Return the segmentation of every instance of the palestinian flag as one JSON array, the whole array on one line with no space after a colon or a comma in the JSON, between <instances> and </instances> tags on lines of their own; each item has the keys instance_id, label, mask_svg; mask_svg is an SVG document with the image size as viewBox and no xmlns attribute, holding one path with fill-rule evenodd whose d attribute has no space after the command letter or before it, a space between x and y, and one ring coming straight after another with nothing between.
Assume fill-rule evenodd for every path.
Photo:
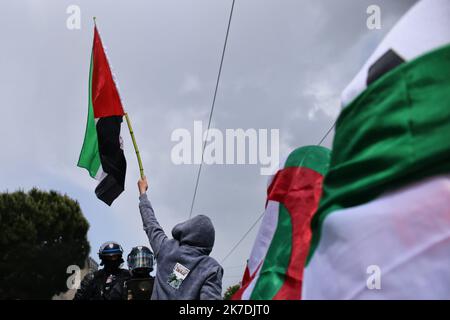
<instances>
[{"instance_id":1,"label":"palestinian flag","mask_svg":"<svg viewBox=\"0 0 450 320\"><path fill-rule=\"evenodd\" d=\"M88 116L84 141L77 166L87 169L91 177L97 179L99 183L95 190L97 197L104 202L109 205L123 192L126 169L126 162L122 146L122 141L120 135L121 124L124 113L121 100L97 28L95 26L89 77L89 93Z\"/></svg>"},{"instance_id":2,"label":"palestinian flag","mask_svg":"<svg viewBox=\"0 0 450 320\"><path fill-rule=\"evenodd\" d=\"M344 107L337 122L330 168L324 180L323 193L319 208L312 221L313 236L304 275L303 299L449 299L450 293L450 136L450 0L426 0L418 3L403 17L382 42L370 59L343 94Z\"/></svg>"},{"instance_id":3,"label":"palestinian flag","mask_svg":"<svg viewBox=\"0 0 450 320\"><path fill-rule=\"evenodd\" d=\"M323 177L328 168L330 153L328 149L318 146L308 146L294 150L288 157L283 166L270 180L265 211L260 229L249 259L240 290L233 296L233 300L244 299L291 299L289 300L300 299L301 293L303 266L308 252L311 235L310 228L311 219L317 208L321 194Z\"/></svg>"}]
</instances>

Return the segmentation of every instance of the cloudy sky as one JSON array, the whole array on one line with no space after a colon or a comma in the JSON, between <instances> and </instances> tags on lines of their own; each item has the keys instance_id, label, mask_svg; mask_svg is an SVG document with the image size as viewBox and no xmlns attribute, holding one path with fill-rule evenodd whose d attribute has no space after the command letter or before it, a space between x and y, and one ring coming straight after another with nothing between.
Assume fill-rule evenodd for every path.
<instances>
[{"instance_id":1,"label":"cloudy sky","mask_svg":"<svg viewBox=\"0 0 450 320\"><path fill-rule=\"evenodd\" d=\"M35 186L45 190L57 190L77 200L90 224L89 237L94 259L100 244L108 240L120 241L127 253L134 245L148 245L138 210L138 193L136 185L139 173L132 143L125 124L122 128L128 166L125 191L110 208L94 197L95 182L84 170L76 166L84 135L87 111L89 63L93 32L92 16L96 16L99 29L119 84L122 99L131 118L150 186L149 194L161 224L168 234L175 224L188 218L198 165L173 165L170 155L174 144L170 138L174 129L185 128L192 131L194 120L207 122L231 4L231 0L146 0L138 1L82 0L78 1L10 0L0 2L0 40L0 88L2 103L0 191L27 190ZM212 126L219 129L279 129L282 156L297 147L317 143L333 123L340 110L339 96L381 39L415 0L237 0L235 7ZM260 176L260 165L230 165L204 165L193 214L207 214L216 226L216 243L212 256L220 262L264 210L267 176ZM224 263L224 288L239 281L257 231L257 226ZM369 30L366 25L368 6L373 4L381 8L381 30ZM67 7L75 4L81 9L81 29L69 30L66 25ZM331 133L323 145L332 147Z\"/></svg>"}]
</instances>

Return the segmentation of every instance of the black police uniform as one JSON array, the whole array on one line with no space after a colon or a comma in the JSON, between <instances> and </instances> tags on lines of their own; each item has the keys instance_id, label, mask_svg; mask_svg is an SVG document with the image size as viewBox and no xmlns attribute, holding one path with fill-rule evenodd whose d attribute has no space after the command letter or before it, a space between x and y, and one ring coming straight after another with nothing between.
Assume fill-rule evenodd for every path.
<instances>
[{"instance_id":1,"label":"black police uniform","mask_svg":"<svg viewBox=\"0 0 450 320\"><path fill-rule=\"evenodd\" d=\"M75 294L74 300L123 300L125 292L125 282L130 279L130 271L123 269L119 269L111 273L102 269L93 273L86 275L81 283L80 287Z\"/></svg>"},{"instance_id":2,"label":"black police uniform","mask_svg":"<svg viewBox=\"0 0 450 320\"><path fill-rule=\"evenodd\" d=\"M133 277L125 282L125 288L124 292L126 296L124 298L127 300L150 300L152 294L154 282L154 277L150 276L143 278L137 278Z\"/></svg>"}]
</instances>

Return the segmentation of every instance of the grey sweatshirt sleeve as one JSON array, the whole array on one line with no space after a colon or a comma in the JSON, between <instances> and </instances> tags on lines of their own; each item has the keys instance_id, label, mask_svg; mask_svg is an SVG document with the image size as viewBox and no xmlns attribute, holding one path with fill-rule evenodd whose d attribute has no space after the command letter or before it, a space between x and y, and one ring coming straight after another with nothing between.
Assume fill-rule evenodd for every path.
<instances>
[{"instance_id":1,"label":"grey sweatshirt sleeve","mask_svg":"<svg viewBox=\"0 0 450 320\"><path fill-rule=\"evenodd\" d=\"M150 202L146 194L140 195L139 200L140 200L139 207L143 223L144 230L148 236L150 244L153 250L156 258L158 256L159 252L162 245L168 238L159 224L155 216L154 211Z\"/></svg>"},{"instance_id":2,"label":"grey sweatshirt sleeve","mask_svg":"<svg viewBox=\"0 0 450 320\"><path fill-rule=\"evenodd\" d=\"M222 292L222 283L223 271L222 267L218 267L217 271L211 274L205 281L201 289L200 294L200 300L221 300L223 299L221 294Z\"/></svg>"}]
</instances>

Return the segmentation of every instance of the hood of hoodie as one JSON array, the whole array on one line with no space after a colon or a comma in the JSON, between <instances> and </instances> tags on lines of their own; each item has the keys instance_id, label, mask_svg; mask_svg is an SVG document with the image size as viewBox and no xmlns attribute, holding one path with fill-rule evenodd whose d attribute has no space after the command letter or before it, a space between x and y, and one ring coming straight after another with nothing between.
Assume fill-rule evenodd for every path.
<instances>
[{"instance_id":1,"label":"hood of hoodie","mask_svg":"<svg viewBox=\"0 0 450 320\"><path fill-rule=\"evenodd\" d=\"M187 245L199 248L204 254L209 255L211 252L214 244L215 238L215 230L213 225L211 221L207 216L202 215L198 215L184 222L178 224L173 228L172 233L173 238L180 242L181 245Z\"/></svg>"}]
</instances>

